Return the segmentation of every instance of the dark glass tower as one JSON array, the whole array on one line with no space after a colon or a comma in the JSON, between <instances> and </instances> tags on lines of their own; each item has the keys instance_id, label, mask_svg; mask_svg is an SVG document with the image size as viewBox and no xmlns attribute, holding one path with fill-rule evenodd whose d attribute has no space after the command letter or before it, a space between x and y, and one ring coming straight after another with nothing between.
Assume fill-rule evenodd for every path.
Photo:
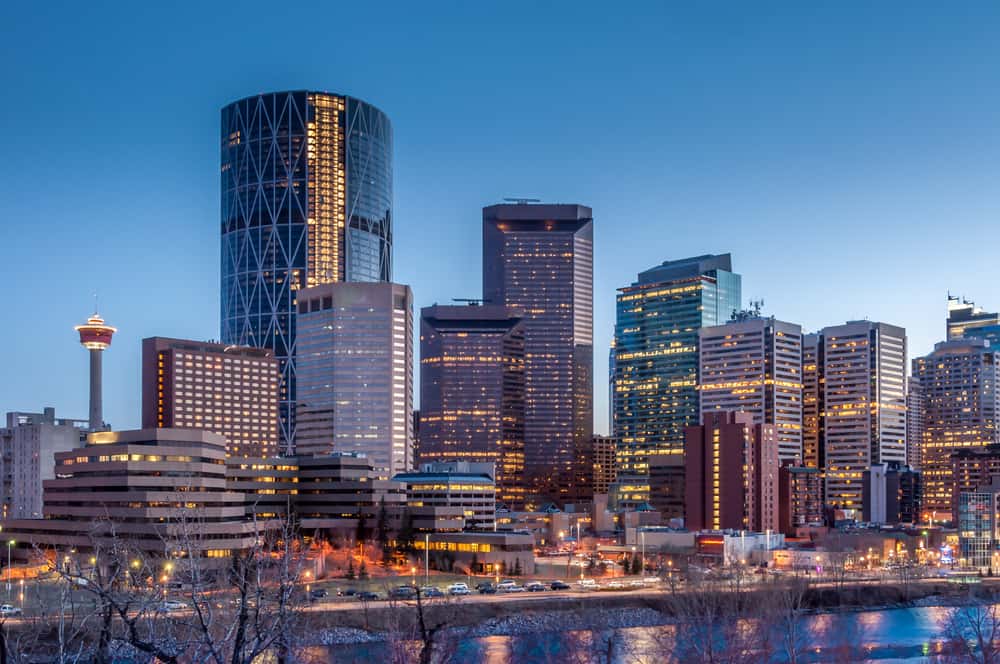
<instances>
[{"instance_id":1,"label":"dark glass tower","mask_svg":"<svg viewBox=\"0 0 1000 664\"><path fill-rule=\"evenodd\" d=\"M483 296L487 303L519 308L523 312L525 337L525 480L530 499L564 501L586 497L593 471L585 466L593 431L593 221L591 208L579 205L505 204L483 208Z\"/></svg>"},{"instance_id":2,"label":"dark glass tower","mask_svg":"<svg viewBox=\"0 0 1000 664\"><path fill-rule=\"evenodd\" d=\"M258 95L234 102L221 110L221 340L226 343L270 348L281 363L281 441L283 451L290 451L294 440L295 365L295 305L297 289L338 281L391 281L392 211L392 130L387 116L373 106L350 97L319 92L297 91Z\"/></svg>"},{"instance_id":3,"label":"dark glass tower","mask_svg":"<svg viewBox=\"0 0 1000 664\"><path fill-rule=\"evenodd\" d=\"M434 306L423 308L421 315L420 429L421 433L420 462L483 461L495 463L497 498L511 508L520 510L524 501L524 331L521 318L507 307L496 305L472 306Z\"/></svg>"}]
</instances>

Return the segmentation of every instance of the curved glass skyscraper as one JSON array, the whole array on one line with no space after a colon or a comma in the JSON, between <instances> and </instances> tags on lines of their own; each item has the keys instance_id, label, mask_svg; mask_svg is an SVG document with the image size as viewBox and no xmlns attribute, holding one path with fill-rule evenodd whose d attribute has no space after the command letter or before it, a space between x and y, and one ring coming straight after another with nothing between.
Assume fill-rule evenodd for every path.
<instances>
[{"instance_id":1,"label":"curved glass skyscraper","mask_svg":"<svg viewBox=\"0 0 1000 664\"><path fill-rule=\"evenodd\" d=\"M281 364L281 435L283 450L289 450L294 438L295 371L294 367L296 290L333 281L391 281L392 211L392 130L388 117L374 106L348 96L308 91L293 91L258 95L239 100L221 109L221 339L225 343L271 348Z\"/></svg>"}]
</instances>

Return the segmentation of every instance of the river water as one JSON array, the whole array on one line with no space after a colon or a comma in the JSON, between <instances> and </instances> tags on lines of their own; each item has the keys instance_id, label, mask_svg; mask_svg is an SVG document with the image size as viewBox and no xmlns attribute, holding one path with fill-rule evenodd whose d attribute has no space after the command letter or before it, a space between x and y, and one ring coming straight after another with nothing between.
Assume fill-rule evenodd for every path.
<instances>
[{"instance_id":1,"label":"river water","mask_svg":"<svg viewBox=\"0 0 1000 664\"><path fill-rule=\"evenodd\" d=\"M800 620L801 635L799 650L809 645L800 662L872 662L878 664L894 664L939 661L935 655L945 648L945 631L952 609L941 607L915 607L856 612L830 613L803 616ZM663 660L661 644L669 641L669 627L621 628L598 637L599 646L594 646L593 634L576 632L545 632L507 636L492 636L463 640L454 645L448 660L462 663L483 662L489 664L554 664L564 662L608 662L606 654L610 650L612 664L654 664ZM373 663L391 661L390 646L380 643L330 647L328 661L340 663ZM785 658L777 655L771 662L783 662Z\"/></svg>"}]
</instances>

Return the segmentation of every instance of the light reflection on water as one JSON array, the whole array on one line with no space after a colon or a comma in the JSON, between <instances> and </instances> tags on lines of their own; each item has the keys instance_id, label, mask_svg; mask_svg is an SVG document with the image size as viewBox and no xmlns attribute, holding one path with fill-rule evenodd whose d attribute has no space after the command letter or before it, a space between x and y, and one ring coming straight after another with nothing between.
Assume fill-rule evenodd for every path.
<instances>
[{"instance_id":1,"label":"light reflection on water","mask_svg":"<svg viewBox=\"0 0 1000 664\"><path fill-rule=\"evenodd\" d=\"M803 616L799 623L801 638L795 649L808 651L800 662L862 661L883 664L921 662L940 653L950 609L943 607L910 608ZM663 659L661 654L672 647L673 628L667 626L622 629L596 634L586 631L492 636L461 641L452 661L492 664L554 664L569 660L607 662L608 653L613 664L653 664ZM343 663L388 661L385 644L360 644L328 648L329 661ZM786 658L776 657L774 662L782 662Z\"/></svg>"}]
</instances>

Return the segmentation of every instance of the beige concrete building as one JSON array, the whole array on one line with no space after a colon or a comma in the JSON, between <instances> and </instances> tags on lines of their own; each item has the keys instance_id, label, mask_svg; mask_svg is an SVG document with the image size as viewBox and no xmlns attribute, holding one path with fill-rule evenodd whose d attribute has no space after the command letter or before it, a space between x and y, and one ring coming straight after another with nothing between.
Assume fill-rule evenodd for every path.
<instances>
[{"instance_id":1,"label":"beige concrete building","mask_svg":"<svg viewBox=\"0 0 1000 664\"><path fill-rule=\"evenodd\" d=\"M245 518L244 495L226 489L225 438L207 431L172 429L145 429L132 431L90 433L85 448L55 453L55 478L44 482L44 519L9 519L2 524L5 539L16 540L16 556L26 559L35 549L84 552L112 539L112 535L127 546L152 556L192 555L209 558L223 558L258 544L265 524L254 525Z\"/></svg>"},{"instance_id":2,"label":"beige concrete building","mask_svg":"<svg viewBox=\"0 0 1000 664\"><path fill-rule=\"evenodd\" d=\"M238 457L267 457L277 455L278 435L279 365L270 350L160 337L143 339L142 350L142 424L144 428L189 428L210 431L221 435L226 439L228 455Z\"/></svg>"}]
</instances>

